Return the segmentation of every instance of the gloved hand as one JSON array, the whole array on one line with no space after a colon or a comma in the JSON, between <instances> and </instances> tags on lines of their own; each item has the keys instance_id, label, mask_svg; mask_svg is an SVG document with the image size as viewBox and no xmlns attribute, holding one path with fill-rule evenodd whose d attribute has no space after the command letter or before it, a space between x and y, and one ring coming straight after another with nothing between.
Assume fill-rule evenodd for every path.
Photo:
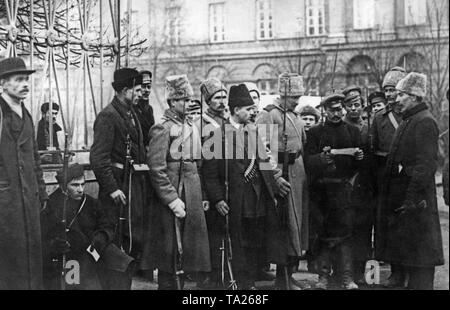
<instances>
[{"instance_id":1,"label":"gloved hand","mask_svg":"<svg viewBox=\"0 0 450 310\"><path fill-rule=\"evenodd\" d=\"M178 218L182 219L186 217L185 205L183 201L181 199L177 198L177 199L170 203L169 206L169 207L175 215Z\"/></svg>"},{"instance_id":2,"label":"gloved hand","mask_svg":"<svg viewBox=\"0 0 450 310\"><path fill-rule=\"evenodd\" d=\"M218 202L215 206L220 215L224 216L228 215L230 209L226 202L222 200L223 201Z\"/></svg>"},{"instance_id":3,"label":"gloved hand","mask_svg":"<svg viewBox=\"0 0 450 310\"><path fill-rule=\"evenodd\" d=\"M69 242L61 238L55 238L50 241L50 249L53 254L58 255L62 255L67 253L70 252L71 248L71 246Z\"/></svg>"},{"instance_id":4,"label":"gloved hand","mask_svg":"<svg viewBox=\"0 0 450 310\"><path fill-rule=\"evenodd\" d=\"M425 200L423 200L416 204L415 204L411 202L405 201L402 206L394 211L396 213L400 215L400 216L414 212L417 212L423 210L427 208L427 204Z\"/></svg>"}]
</instances>

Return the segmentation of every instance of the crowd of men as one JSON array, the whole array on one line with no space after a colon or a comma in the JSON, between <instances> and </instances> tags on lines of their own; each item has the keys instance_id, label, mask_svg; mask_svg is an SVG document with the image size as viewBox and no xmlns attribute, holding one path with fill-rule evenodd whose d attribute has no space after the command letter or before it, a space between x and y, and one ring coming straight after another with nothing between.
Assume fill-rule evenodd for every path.
<instances>
[{"instance_id":1,"label":"crowd of men","mask_svg":"<svg viewBox=\"0 0 450 310\"><path fill-rule=\"evenodd\" d=\"M0 60L0 121L0 289L131 289L133 275L149 278L158 270L158 288L162 290L183 289L185 278L194 279L200 289L229 289L254 290L258 280L273 281L278 290L299 290L311 288L293 278L301 260L308 260L308 270L319 275L315 289L328 289L333 285L350 291L364 284L366 261L374 259L391 264L391 276L385 285L392 288L433 289L435 267L444 263L435 181L439 134L438 125L425 104L427 76L397 67L386 73L382 90L371 94L366 103L360 86L352 86L324 97L319 108L307 106L296 112L300 97L305 94L302 75L284 72L278 79L279 99L259 112L261 94L255 83L243 83L227 89L221 81L214 78L204 81L200 87L201 99L196 103L193 89L186 75L166 76L165 95L168 107L159 123L155 123L150 98L153 77L150 71L123 68L114 72L114 100L97 115L94 126L94 139L90 152L90 164L99 185L98 200L86 194L84 168L75 162L57 173L60 188L47 197L40 161L51 159L39 156L38 149L48 148L49 123L54 124L54 137L61 128L48 120L60 106L55 104L42 106L43 119L39 123L37 142L32 119L23 102L29 93L28 82L31 73L19 57ZM66 261L77 261L79 273L67 281ZM269 264L276 264L276 276L267 273Z\"/></svg>"}]
</instances>

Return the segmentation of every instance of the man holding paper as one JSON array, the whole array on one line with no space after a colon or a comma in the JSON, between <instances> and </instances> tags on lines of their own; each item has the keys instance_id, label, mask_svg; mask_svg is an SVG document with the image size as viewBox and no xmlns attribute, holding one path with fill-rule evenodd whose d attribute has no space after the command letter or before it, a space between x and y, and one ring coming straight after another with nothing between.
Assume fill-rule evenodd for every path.
<instances>
[{"instance_id":1,"label":"man holding paper","mask_svg":"<svg viewBox=\"0 0 450 310\"><path fill-rule=\"evenodd\" d=\"M329 275L338 271L330 269L335 257L338 262L337 268L341 277L341 284L344 289L357 289L358 287L353 280L351 239L352 235L352 222L351 195L354 183L359 170L360 164L364 157L364 152L360 149L361 143L361 136L358 128L343 122L343 103L345 96L341 94L334 94L325 98L322 103L326 113L326 122L310 129L307 134L307 141L305 150L307 171L309 175L311 184L311 192L310 196L316 207L314 211L314 220L316 224L318 237L315 256L317 260L319 279L316 289L328 289Z\"/></svg>"}]
</instances>

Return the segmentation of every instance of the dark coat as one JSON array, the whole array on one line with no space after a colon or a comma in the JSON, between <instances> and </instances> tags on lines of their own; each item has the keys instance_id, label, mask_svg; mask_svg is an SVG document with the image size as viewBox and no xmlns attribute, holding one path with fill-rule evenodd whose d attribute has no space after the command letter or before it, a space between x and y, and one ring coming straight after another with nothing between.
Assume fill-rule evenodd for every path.
<instances>
[{"instance_id":1,"label":"dark coat","mask_svg":"<svg viewBox=\"0 0 450 310\"><path fill-rule=\"evenodd\" d=\"M154 115L153 109L148 100L145 100L141 99L135 109L136 109L136 113L142 128L144 146L148 147L149 139L149 132L152 126L155 124Z\"/></svg>"},{"instance_id":2,"label":"dark coat","mask_svg":"<svg viewBox=\"0 0 450 310\"><path fill-rule=\"evenodd\" d=\"M307 133L307 141L305 149L305 158L307 170L310 178L311 188L310 198L314 201L315 210L311 210L313 216L312 220L316 230L314 233L321 239L325 241L341 241L351 237L353 226L353 212L351 200L352 188L349 182L360 170L360 164L354 158L347 156L335 156L335 163L336 169L331 170L325 161L320 157L324 147L328 146L334 149L352 148L361 147L361 137L359 129L342 121L338 125L327 121L325 123L316 126L310 129ZM333 179L336 183L331 183L325 179Z\"/></svg>"},{"instance_id":3,"label":"dark coat","mask_svg":"<svg viewBox=\"0 0 450 310\"><path fill-rule=\"evenodd\" d=\"M95 199L87 195L80 201L76 201L72 199L68 199L66 208L67 224L69 228L67 235L67 239L71 246L71 251L65 255L67 261L74 260L78 261L80 265L80 285L67 285L67 289L86 290L90 290L101 289L98 273L98 267L93 257L87 252L87 248L92 244L101 257L106 245L113 241L115 223L110 220L105 211L98 203ZM64 239L62 220L62 215L64 200L64 196L61 189L57 189L50 197L47 207L41 213L42 237L44 264L44 282L46 289L59 289L59 284L61 272L61 256L56 253L52 252L51 243L53 239L58 238Z\"/></svg>"},{"instance_id":4,"label":"dark coat","mask_svg":"<svg viewBox=\"0 0 450 310\"><path fill-rule=\"evenodd\" d=\"M176 113L168 109L163 118L163 123L153 126L150 132L150 140L148 156L148 164L150 168L150 176L155 195L152 205L151 241L149 265L169 273L173 273L175 232L174 225L175 216L168 206L172 202L178 198L184 201L186 209L186 217L183 221L182 233L183 255L183 269L187 272L211 271L208 235L204 211L202 205L202 199L201 184L196 160L201 158L193 155L190 141L200 150L200 137L196 126L186 124L184 132L185 138L183 155L186 160L183 165L184 180L183 185L183 194L179 197L178 190L180 171L180 161L171 157L172 153L180 154L178 149L173 149L174 141L179 141L182 134L182 121Z\"/></svg>"},{"instance_id":5,"label":"dark coat","mask_svg":"<svg viewBox=\"0 0 450 310\"><path fill-rule=\"evenodd\" d=\"M249 163L248 159L228 159L229 194L230 220L230 231L232 243L233 255L233 262L237 267L246 265L245 261L244 246L247 246L244 234L246 227L242 226L243 220L243 212L248 208L253 206L246 206L244 197L249 195L245 190L249 187L245 184L244 173ZM281 229L279 225L279 221L275 210L277 202L275 196L278 190L274 176L274 171L270 170L258 169L262 181L262 187L260 192L266 194L261 202L264 203L265 215L265 238L266 258L268 262L279 264L287 264L287 259L289 242L287 228ZM225 160L215 158L211 160L205 160L202 167L206 190L211 205L210 214L216 218L219 228L215 230L217 240L214 244L223 237L224 220L217 211L215 206L218 202L226 200L225 185ZM256 167L260 167L263 162L257 156ZM220 252L217 250L214 260L220 257ZM222 136L218 129L216 135ZM232 146L236 148L236 142ZM244 158L247 158L244 152Z\"/></svg>"},{"instance_id":6,"label":"dark coat","mask_svg":"<svg viewBox=\"0 0 450 310\"><path fill-rule=\"evenodd\" d=\"M38 123L37 136L36 140L38 145L38 150L48 150L46 149L50 146L49 143L50 143L49 138L49 123L44 119L46 118L42 118ZM53 146L57 149L59 149L59 143L57 133L62 131L62 129L58 124L54 123L53 126Z\"/></svg>"},{"instance_id":7,"label":"dark coat","mask_svg":"<svg viewBox=\"0 0 450 310\"><path fill-rule=\"evenodd\" d=\"M0 106L3 115L2 134L0 144L0 270L0 289L42 289L42 265L41 232L39 214L41 206L40 202L47 200L47 196L40 166L40 161L37 151L33 122L30 114L23 105L23 127L16 129L20 132L17 141L14 137L12 126L13 112L0 95Z\"/></svg>"},{"instance_id":8,"label":"dark coat","mask_svg":"<svg viewBox=\"0 0 450 310\"><path fill-rule=\"evenodd\" d=\"M94 140L90 154L90 163L99 184L99 199L101 203L106 209L112 213L109 215L116 219L116 223L118 223L119 217L119 208L110 197L110 194L120 189L129 197L129 192L123 188L124 170L114 166L114 164L125 164L126 156L126 146L127 136L129 133L131 140L131 156L136 164L145 163L145 148L143 144L143 137L141 128L136 114L122 103L115 97L111 103L100 112L94 124ZM131 216L132 238L132 256L142 251L143 243L146 239L148 232L149 207L146 200L146 188L145 175L134 173L132 177L131 188ZM128 243L129 238L129 226L130 222L129 218L124 226L124 231L123 242ZM126 246L128 251L128 244Z\"/></svg>"},{"instance_id":9,"label":"dark coat","mask_svg":"<svg viewBox=\"0 0 450 310\"><path fill-rule=\"evenodd\" d=\"M386 179L384 184L382 204L378 214L377 237L377 258L384 261L410 266L425 267L432 267L444 264L441 230L437 203L435 177L437 167L438 141L439 133L437 123L427 108L425 104L420 104L403 115L403 122L395 134L388 159ZM405 204L416 204L425 200L428 208L418 211L411 211L401 215L393 211Z\"/></svg>"}]
</instances>

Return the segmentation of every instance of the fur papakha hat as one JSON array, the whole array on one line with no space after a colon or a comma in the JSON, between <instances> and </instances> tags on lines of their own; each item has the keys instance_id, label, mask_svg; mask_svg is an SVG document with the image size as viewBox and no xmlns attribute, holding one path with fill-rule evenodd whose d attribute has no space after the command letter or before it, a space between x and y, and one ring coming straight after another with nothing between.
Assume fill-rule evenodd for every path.
<instances>
[{"instance_id":1,"label":"fur papakha hat","mask_svg":"<svg viewBox=\"0 0 450 310\"><path fill-rule=\"evenodd\" d=\"M384 88L388 86L395 87L396 87L399 81L405 77L407 73L406 72L404 68L400 67L394 67L386 74L384 79L383 82L382 88Z\"/></svg>"},{"instance_id":2,"label":"fur papakha hat","mask_svg":"<svg viewBox=\"0 0 450 310\"><path fill-rule=\"evenodd\" d=\"M165 96L167 100L174 100L185 99L190 98L194 96L194 92L192 87L186 75L177 75L173 76L167 76L165 83Z\"/></svg>"},{"instance_id":3,"label":"fur papakha hat","mask_svg":"<svg viewBox=\"0 0 450 310\"><path fill-rule=\"evenodd\" d=\"M230 88L230 92L228 104L230 111L232 111L237 107L243 107L252 106L255 104L254 103L247 88L244 84L239 84L241 85L233 86Z\"/></svg>"},{"instance_id":4,"label":"fur papakha hat","mask_svg":"<svg viewBox=\"0 0 450 310\"><path fill-rule=\"evenodd\" d=\"M226 91L224 92L228 93L226 88L220 80L216 78L213 78L206 80L201 84L200 89L201 92L206 102L209 102L213 96L217 93L221 91Z\"/></svg>"},{"instance_id":5,"label":"fur papakha hat","mask_svg":"<svg viewBox=\"0 0 450 310\"><path fill-rule=\"evenodd\" d=\"M396 87L398 91L419 97L423 98L426 96L427 86L427 76L421 73L411 72L404 79L400 80Z\"/></svg>"},{"instance_id":6,"label":"fur papakha hat","mask_svg":"<svg viewBox=\"0 0 450 310\"><path fill-rule=\"evenodd\" d=\"M280 95L284 97L285 93L287 97L298 97L303 96L305 91L303 77L297 73L293 73L285 72L279 76L278 83L278 90Z\"/></svg>"}]
</instances>

